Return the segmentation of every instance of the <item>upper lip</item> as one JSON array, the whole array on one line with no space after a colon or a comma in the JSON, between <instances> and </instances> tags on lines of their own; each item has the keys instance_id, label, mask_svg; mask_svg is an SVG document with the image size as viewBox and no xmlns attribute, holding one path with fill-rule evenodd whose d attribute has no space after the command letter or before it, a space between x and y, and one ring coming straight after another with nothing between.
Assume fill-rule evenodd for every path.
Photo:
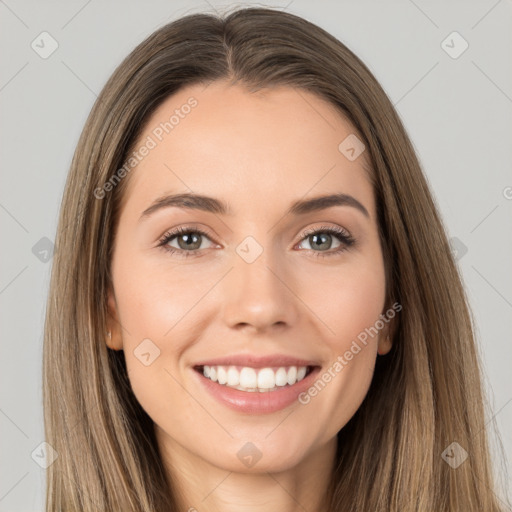
<instances>
[{"instance_id":1,"label":"upper lip","mask_svg":"<svg viewBox=\"0 0 512 512\"><path fill-rule=\"evenodd\" d=\"M300 359L283 354L276 354L263 356L259 356L247 354L235 354L227 356L213 359L204 360L193 365L194 366L241 366L257 368L272 367L277 367L296 366L300 367L305 366L319 366L318 362L310 360Z\"/></svg>"}]
</instances>

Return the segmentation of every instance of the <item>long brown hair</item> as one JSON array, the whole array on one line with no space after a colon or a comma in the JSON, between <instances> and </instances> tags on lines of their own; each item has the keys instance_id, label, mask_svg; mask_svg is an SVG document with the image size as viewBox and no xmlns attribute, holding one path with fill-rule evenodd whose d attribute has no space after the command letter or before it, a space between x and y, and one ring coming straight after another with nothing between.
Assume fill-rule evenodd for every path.
<instances>
[{"instance_id":1,"label":"long brown hair","mask_svg":"<svg viewBox=\"0 0 512 512\"><path fill-rule=\"evenodd\" d=\"M309 91L332 103L362 138L369 158L387 274L388 306L397 300L402 306L399 322L394 323L392 351L378 359L372 384L359 410L339 433L337 464L330 487L331 511L435 511L496 512L502 509L495 494L485 423L481 373L469 307L440 217L408 136L391 102L371 72L344 44L318 26L290 13L264 8L242 8L220 17L208 14L191 14L162 27L137 46L112 74L91 110L74 154L61 206L45 324L43 373L44 414L46 441L58 452L58 458L48 469L46 511L175 511L178 507L156 443L152 421L134 397L127 375L123 352L108 349L105 342L106 316L113 240L128 176L99 197L98 192L124 164L149 116L168 96L189 85L229 79L252 90L282 85ZM441 455L455 441L469 456L456 470Z\"/></svg>"}]
</instances>

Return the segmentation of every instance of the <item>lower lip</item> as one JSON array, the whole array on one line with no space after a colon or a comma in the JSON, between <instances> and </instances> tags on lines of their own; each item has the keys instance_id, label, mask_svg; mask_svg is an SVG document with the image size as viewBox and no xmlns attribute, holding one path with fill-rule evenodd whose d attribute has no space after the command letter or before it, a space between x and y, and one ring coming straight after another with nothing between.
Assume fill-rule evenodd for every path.
<instances>
[{"instance_id":1,"label":"lower lip","mask_svg":"<svg viewBox=\"0 0 512 512\"><path fill-rule=\"evenodd\" d=\"M315 367L304 379L291 386L286 386L274 391L262 392L258 391L250 392L246 392L213 382L196 370L192 369L199 379L201 383L210 394L221 403L234 410L241 412L253 414L263 414L275 412L284 409L297 401L300 394L310 387L321 368Z\"/></svg>"}]
</instances>

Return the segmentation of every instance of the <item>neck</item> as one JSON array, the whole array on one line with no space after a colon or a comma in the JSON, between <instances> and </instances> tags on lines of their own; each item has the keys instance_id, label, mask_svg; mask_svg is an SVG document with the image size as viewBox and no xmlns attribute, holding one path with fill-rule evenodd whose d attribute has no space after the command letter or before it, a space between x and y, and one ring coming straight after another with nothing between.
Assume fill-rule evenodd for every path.
<instances>
[{"instance_id":1,"label":"neck","mask_svg":"<svg viewBox=\"0 0 512 512\"><path fill-rule=\"evenodd\" d=\"M327 510L329 498L328 493L330 480L334 468L337 439L334 438L311 453L296 466L275 472L269 471L243 473L233 472L211 463L185 449L157 428L157 436L163 458L175 496L178 502L178 510L186 512L254 512L276 510L283 512L319 512Z\"/></svg>"}]
</instances>

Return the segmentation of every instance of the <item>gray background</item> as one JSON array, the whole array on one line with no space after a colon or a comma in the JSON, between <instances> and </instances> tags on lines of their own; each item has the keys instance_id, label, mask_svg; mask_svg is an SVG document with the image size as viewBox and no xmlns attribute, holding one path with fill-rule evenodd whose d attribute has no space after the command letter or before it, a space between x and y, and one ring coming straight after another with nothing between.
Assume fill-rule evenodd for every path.
<instances>
[{"instance_id":1,"label":"gray background","mask_svg":"<svg viewBox=\"0 0 512 512\"><path fill-rule=\"evenodd\" d=\"M512 359L512 229L511 115L512 107L512 4L510 0L458 2L396 1L328 1L284 0L281 4L273 0L262 5L280 7L311 20L339 38L369 66L395 105L413 141L454 245L474 314L489 400L488 423L499 430L509 468L512 457L512 390L510 374ZM170 20L194 12L213 12L235 4L227 2L185 1L0 1L0 35L2 58L0 81L0 137L2 142L0 212L3 246L0 273L1 340L0 451L0 511L43 510L44 471L30 456L43 441L41 371L43 321L57 216L64 182L78 137L97 94L120 61L151 32ZM449 57L441 43L455 30L470 44L458 58ZM58 42L58 50L44 59L30 45L42 44L40 34L45 30ZM461 48L461 41L447 39L454 52ZM496 438L491 436L492 447L501 448ZM44 49L50 48L50 39L45 39Z\"/></svg>"}]
</instances>

